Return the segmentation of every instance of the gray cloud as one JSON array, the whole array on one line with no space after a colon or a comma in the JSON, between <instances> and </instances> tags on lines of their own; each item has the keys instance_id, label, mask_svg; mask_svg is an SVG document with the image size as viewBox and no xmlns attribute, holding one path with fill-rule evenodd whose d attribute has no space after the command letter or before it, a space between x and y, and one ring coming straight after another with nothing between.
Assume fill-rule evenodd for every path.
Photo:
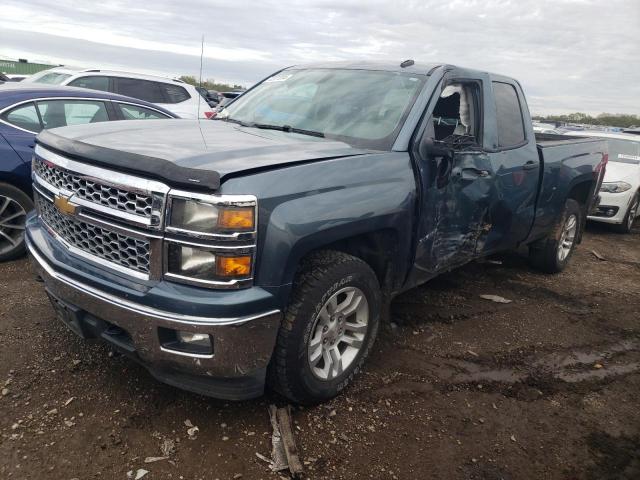
<instances>
[{"instance_id":1,"label":"gray cloud","mask_svg":"<svg viewBox=\"0 0 640 480\"><path fill-rule=\"evenodd\" d=\"M638 45L636 30L640 16L640 3L636 0L479 0L419 1L333 0L237 2L157 0L151 3L104 0L98 4L65 0L4 0L0 22L0 55L61 62L69 64L149 71L168 75L198 74L201 33L206 36L204 77L249 85L282 66L306 62L359 59L399 61L406 58L451 63L511 75L522 81L533 113L578 111L640 113L640 70L634 61Z\"/></svg>"}]
</instances>

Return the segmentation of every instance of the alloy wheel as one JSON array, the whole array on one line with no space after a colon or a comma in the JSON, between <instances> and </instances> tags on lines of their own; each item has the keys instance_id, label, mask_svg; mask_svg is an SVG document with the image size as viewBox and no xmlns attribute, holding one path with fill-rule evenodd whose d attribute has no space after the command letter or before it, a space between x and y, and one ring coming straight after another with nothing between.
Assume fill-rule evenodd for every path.
<instances>
[{"instance_id":1,"label":"alloy wheel","mask_svg":"<svg viewBox=\"0 0 640 480\"><path fill-rule=\"evenodd\" d=\"M637 214L639 205L640 205L640 197L639 197L635 199L634 203L630 206L627 219L628 229L631 230Z\"/></svg>"},{"instance_id":2,"label":"alloy wheel","mask_svg":"<svg viewBox=\"0 0 640 480\"><path fill-rule=\"evenodd\" d=\"M572 248L574 243L577 230L578 222L577 216L575 214L571 214L567 219L563 227L561 238L558 247L558 259L562 262L567 258Z\"/></svg>"},{"instance_id":3,"label":"alloy wheel","mask_svg":"<svg viewBox=\"0 0 640 480\"><path fill-rule=\"evenodd\" d=\"M346 287L333 294L323 305L314 322L308 344L308 361L314 376L324 381L333 380L347 370L357 357L363 347L369 324L369 306L364 293L358 287Z\"/></svg>"},{"instance_id":4,"label":"alloy wheel","mask_svg":"<svg viewBox=\"0 0 640 480\"><path fill-rule=\"evenodd\" d=\"M9 252L20 246L24 240L25 221L27 212L24 209L17 201L10 197L0 195L0 254L4 254Z\"/></svg>"}]
</instances>

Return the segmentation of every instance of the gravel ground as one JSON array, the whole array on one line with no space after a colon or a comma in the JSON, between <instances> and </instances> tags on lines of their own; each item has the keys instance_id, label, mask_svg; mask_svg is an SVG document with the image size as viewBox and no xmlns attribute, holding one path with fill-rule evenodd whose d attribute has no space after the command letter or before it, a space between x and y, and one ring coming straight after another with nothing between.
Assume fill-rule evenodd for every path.
<instances>
[{"instance_id":1,"label":"gravel ground","mask_svg":"<svg viewBox=\"0 0 640 480\"><path fill-rule=\"evenodd\" d=\"M518 254L501 257L500 262L473 263L404 294L392 304L392 323L384 330L361 377L338 398L322 406L293 410L298 445L309 479L640 479L640 231L626 236L591 227L567 271L554 277L533 272ZM40 283L35 282L26 259L0 265L0 479L127 479L127 472L147 469L146 479L278 479L255 454L270 455L270 426L267 408L270 403L284 404L274 393L252 402L226 403L194 395L157 383L140 367L101 344L82 342L56 320ZM483 294L499 295L513 301L503 305L479 297ZM197 434L189 437L187 423L198 427ZM146 457L169 457L147 464Z\"/></svg>"}]
</instances>

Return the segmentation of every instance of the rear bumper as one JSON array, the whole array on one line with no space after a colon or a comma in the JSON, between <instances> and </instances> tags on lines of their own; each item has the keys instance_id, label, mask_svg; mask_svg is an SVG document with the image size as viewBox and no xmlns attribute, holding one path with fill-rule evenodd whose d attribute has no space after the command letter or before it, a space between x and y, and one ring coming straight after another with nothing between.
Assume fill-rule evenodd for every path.
<instances>
[{"instance_id":1,"label":"rear bumper","mask_svg":"<svg viewBox=\"0 0 640 480\"><path fill-rule=\"evenodd\" d=\"M272 354L281 317L280 310L274 309L243 316L225 317L200 316L161 309L101 290L62 271L39 250L36 243L27 230L27 244L34 269L44 282L46 290L54 300L54 304L73 311L74 325L69 326L85 337L96 337L108 342L147 368L152 375L161 381L186 390L222 399L239 400L258 397L263 393L267 366ZM213 351L212 355L198 355L169 350L163 346L158 332L160 328L207 334L212 337Z\"/></svg>"}]
</instances>

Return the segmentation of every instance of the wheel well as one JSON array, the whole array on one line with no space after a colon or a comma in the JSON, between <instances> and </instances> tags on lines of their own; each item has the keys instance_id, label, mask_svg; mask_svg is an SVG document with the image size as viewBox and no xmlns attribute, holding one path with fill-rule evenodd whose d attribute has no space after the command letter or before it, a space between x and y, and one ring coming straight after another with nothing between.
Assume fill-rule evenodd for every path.
<instances>
[{"instance_id":1,"label":"wheel well","mask_svg":"<svg viewBox=\"0 0 640 480\"><path fill-rule=\"evenodd\" d=\"M392 259L397 258L397 235L395 231L389 229L385 229L342 239L333 243L325 245L313 251L324 250L334 250L343 252L361 259L367 263L375 273L378 280L383 291L389 291L393 289L399 277L398 272L392 267L398 267L397 263L392 262Z\"/></svg>"},{"instance_id":2,"label":"wheel well","mask_svg":"<svg viewBox=\"0 0 640 480\"><path fill-rule=\"evenodd\" d=\"M575 200L580 204L582 212L582 224L577 237L577 242L578 244L582 242L582 236L586 223L587 210L589 202L589 197L592 193L593 181L585 181L577 184L572 187L569 193L568 198Z\"/></svg>"},{"instance_id":3,"label":"wheel well","mask_svg":"<svg viewBox=\"0 0 640 480\"><path fill-rule=\"evenodd\" d=\"M26 183L18 180L18 179L8 175L0 175L0 184L3 184L11 186L20 190L30 198L33 199L33 192L30 183Z\"/></svg>"},{"instance_id":4,"label":"wheel well","mask_svg":"<svg viewBox=\"0 0 640 480\"><path fill-rule=\"evenodd\" d=\"M588 204L589 196L592 190L593 182L591 181L584 181L573 186L569 193L568 198L574 199L584 207Z\"/></svg>"}]
</instances>

